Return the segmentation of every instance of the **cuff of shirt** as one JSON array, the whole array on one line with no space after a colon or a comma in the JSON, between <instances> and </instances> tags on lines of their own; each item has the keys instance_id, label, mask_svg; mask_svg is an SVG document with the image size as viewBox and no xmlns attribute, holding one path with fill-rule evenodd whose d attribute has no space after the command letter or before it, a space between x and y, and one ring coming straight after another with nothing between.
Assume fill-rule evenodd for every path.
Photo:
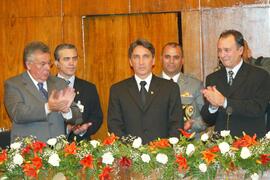
<instances>
[{"instance_id":1,"label":"cuff of shirt","mask_svg":"<svg viewBox=\"0 0 270 180\"><path fill-rule=\"evenodd\" d=\"M65 113L62 113L63 117L66 119L71 119L72 117L72 112L70 108L69 107L69 112Z\"/></svg>"},{"instance_id":2,"label":"cuff of shirt","mask_svg":"<svg viewBox=\"0 0 270 180\"><path fill-rule=\"evenodd\" d=\"M50 112L51 112L48 107L48 103L45 103L45 112L47 116Z\"/></svg>"},{"instance_id":3,"label":"cuff of shirt","mask_svg":"<svg viewBox=\"0 0 270 180\"><path fill-rule=\"evenodd\" d=\"M216 107L211 105L210 104L208 109L211 115L212 114L213 114L217 112L218 111L218 107Z\"/></svg>"},{"instance_id":4,"label":"cuff of shirt","mask_svg":"<svg viewBox=\"0 0 270 180\"><path fill-rule=\"evenodd\" d=\"M225 108L226 110L227 104L227 99L226 96L223 104L223 108Z\"/></svg>"}]
</instances>

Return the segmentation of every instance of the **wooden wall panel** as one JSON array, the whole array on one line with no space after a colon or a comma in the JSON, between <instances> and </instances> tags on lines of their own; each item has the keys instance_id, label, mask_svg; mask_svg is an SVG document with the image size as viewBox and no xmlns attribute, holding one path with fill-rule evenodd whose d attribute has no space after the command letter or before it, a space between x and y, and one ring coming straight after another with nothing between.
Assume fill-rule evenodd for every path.
<instances>
[{"instance_id":1,"label":"wooden wall panel","mask_svg":"<svg viewBox=\"0 0 270 180\"><path fill-rule=\"evenodd\" d=\"M86 63L85 70L86 79L95 83L99 93L104 114L104 122L102 127L95 137L101 138L101 139L105 137L107 130L107 111L109 95L109 89L112 84L128 77L133 74L129 64L127 51L130 43L139 37L147 39L153 43L157 51L156 58L156 65L154 72L159 73L161 69L161 63L159 59L161 47L168 41L178 41L177 14L171 13L173 14L152 14L142 15L120 16L107 16L91 17L85 20L85 31Z\"/></svg>"},{"instance_id":2,"label":"wooden wall panel","mask_svg":"<svg viewBox=\"0 0 270 180\"><path fill-rule=\"evenodd\" d=\"M1 0L0 3L0 17L33 17L38 16L42 17L43 16L54 16L56 15L60 16L61 12L61 1L63 0Z\"/></svg>"},{"instance_id":3,"label":"wooden wall panel","mask_svg":"<svg viewBox=\"0 0 270 180\"><path fill-rule=\"evenodd\" d=\"M183 41L184 61L184 72L190 74L191 74L199 79L203 80L203 71L202 67L203 65L201 59L202 54L201 39L201 28L200 30L201 24L201 19L200 12L198 11L184 11L181 13L182 17L182 35ZM192 26L191 24L192 21Z\"/></svg>"},{"instance_id":4,"label":"wooden wall panel","mask_svg":"<svg viewBox=\"0 0 270 180\"><path fill-rule=\"evenodd\" d=\"M268 0L201 0L201 7L204 8L212 8L229 7L242 6L254 4L270 4L270 1Z\"/></svg>"},{"instance_id":5,"label":"wooden wall panel","mask_svg":"<svg viewBox=\"0 0 270 180\"><path fill-rule=\"evenodd\" d=\"M203 57L205 76L212 72L216 66L218 61L217 56L217 52L216 47L218 38L221 32L227 29L235 29L240 31L247 40L252 51L254 57L263 56L270 57L270 34L265 32L270 32L270 8L264 7L242 8L238 7L238 8L211 9L202 11L202 27L203 49Z\"/></svg>"},{"instance_id":6,"label":"wooden wall panel","mask_svg":"<svg viewBox=\"0 0 270 180\"><path fill-rule=\"evenodd\" d=\"M1 76L0 91L1 104L0 108L0 125L4 127L10 127L10 122L4 108L3 102L4 86L4 81L10 77L14 76L24 71L22 55L25 44L29 42L34 40L38 40L42 41L46 43L51 47L55 46L55 44L59 42L61 38L61 18L53 18L47 17L49 18L0 18L0 30L1 34L0 45L1 48L0 53L1 60L5 66L0 67Z\"/></svg>"},{"instance_id":7,"label":"wooden wall panel","mask_svg":"<svg viewBox=\"0 0 270 180\"><path fill-rule=\"evenodd\" d=\"M93 15L116 14L122 14L137 13L162 12L166 12L179 11L185 9L198 9L199 5L199 0L82 0L78 1L70 0L63 0L63 4L64 14L68 16L73 15Z\"/></svg>"}]
</instances>

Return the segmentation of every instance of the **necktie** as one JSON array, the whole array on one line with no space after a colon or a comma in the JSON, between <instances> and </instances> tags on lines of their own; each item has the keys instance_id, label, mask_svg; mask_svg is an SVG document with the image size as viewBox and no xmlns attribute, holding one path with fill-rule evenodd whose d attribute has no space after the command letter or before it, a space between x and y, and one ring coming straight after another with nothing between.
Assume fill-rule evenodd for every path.
<instances>
[{"instance_id":1,"label":"necktie","mask_svg":"<svg viewBox=\"0 0 270 180\"><path fill-rule=\"evenodd\" d=\"M229 70L228 73L228 78L229 76L228 80L228 84L231 86L232 86L233 80L233 74L234 74L232 70Z\"/></svg>"},{"instance_id":2,"label":"necktie","mask_svg":"<svg viewBox=\"0 0 270 180\"><path fill-rule=\"evenodd\" d=\"M145 86L147 84L146 81L142 81L140 82L141 88L140 92L142 104L144 106L145 105L147 92Z\"/></svg>"},{"instance_id":3,"label":"necktie","mask_svg":"<svg viewBox=\"0 0 270 180\"><path fill-rule=\"evenodd\" d=\"M37 84L39 89L39 90L41 94L44 99L48 100L48 93L43 87L43 83L39 83Z\"/></svg>"}]
</instances>

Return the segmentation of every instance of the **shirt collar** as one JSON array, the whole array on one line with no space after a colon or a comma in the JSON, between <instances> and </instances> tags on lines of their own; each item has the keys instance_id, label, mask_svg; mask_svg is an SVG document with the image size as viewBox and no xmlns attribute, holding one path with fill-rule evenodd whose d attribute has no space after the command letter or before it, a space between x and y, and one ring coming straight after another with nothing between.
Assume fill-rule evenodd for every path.
<instances>
[{"instance_id":1,"label":"shirt collar","mask_svg":"<svg viewBox=\"0 0 270 180\"><path fill-rule=\"evenodd\" d=\"M146 83L145 87L148 92L149 89L152 77L152 73L149 75L144 79L139 78L136 74L134 75L135 77L136 82L139 90L140 92L141 87L140 82L142 81L146 81L147 85Z\"/></svg>"},{"instance_id":2,"label":"shirt collar","mask_svg":"<svg viewBox=\"0 0 270 180\"><path fill-rule=\"evenodd\" d=\"M65 81L69 81L70 83L67 85L70 87L74 87L75 77L75 75L71 76L69 79L65 79L63 76L58 73L57 76L58 77L64 79Z\"/></svg>"},{"instance_id":3,"label":"shirt collar","mask_svg":"<svg viewBox=\"0 0 270 180\"><path fill-rule=\"evenodd\" d=\"M229 70L230 72L230 70L233 71L233 77L234 79L236 75L243 63L243 62L242 58L241 60L236 66L231 69L230 68L226 68L227 75Z\"/></svg>"},{"instance_id":4,"label":"shirt collar","mask_svg":"<svg viewBox=\"0 0 270 180\"><path fill-rule=\"evenodd\" d=\"M39 90L39 88L37 84L39 84L37 83L39 82L34 79L29 71L27 71L28 74L30 78L38 90ZM48 91L47 84L46 80L44 83L43 81L43 88L47 91Z\"/></svg>"},{"instance_id":5,"label":"shirt collar","mask_svg":"<svg viewBox=\"0 0 270 180\"><path fill-rule=\"evenodd\" d=\"M178 82L179 76L180 76L180 72L175 75L172 77L168 76L163 70L162 72L162 77L165 79L169 80L173 79L174 82Z\"/></svg>"}]
</instances>

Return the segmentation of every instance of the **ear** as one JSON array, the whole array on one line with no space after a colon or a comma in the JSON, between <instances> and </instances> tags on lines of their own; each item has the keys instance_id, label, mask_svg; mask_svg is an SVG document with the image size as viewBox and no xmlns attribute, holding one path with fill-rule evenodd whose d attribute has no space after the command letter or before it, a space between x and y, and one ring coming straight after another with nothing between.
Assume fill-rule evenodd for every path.
<instances>
[{"instance_id":1,"label":"ear","mask_svg":"<svg viewBox=\"0 0 270 180\"><path fill-rule=\"evenodd\" d=\"M152 66L156 65L155 64L155 58L153 58L152 61Z\"/></svg>"},{"instance_id":2,"label":"ear","mask_svg":"<svg viewBox=\"0 0 270 180\"><path fill-rule=\"evenodd\" d=\"M25 65L25 67L28 69L26 70L30 70L31 69L30 64L30 62L26 62Z\"/></svg>"},{"instance_id":3,"label":"ear","mask_svg":"<svg viewBox=\"0 0 270 180\"><path fill-rule=\"evenodd\" d=\"M244 47L243 46L239 48L239 51L242 56L244 49Z\"/></svg>"},{"instance_id":4,"label":"ear","mask_svg":"<svg viewBox=\"0 0 270 180\"><path fill-rule=\"evenodd\" d=\"M131 59L129 59L129 63L131 67L133 67Z\"/></svg>"},{"instance_id":5,"label":"ear","mask_svg":"<svg viewBox=\"0 0 270 180\"><path fill-rule=\"evenodd\" d=\"M58 64L59 62L55 60L54 63L57 68L58 68Z\"/></svg>"}]
</instances>

